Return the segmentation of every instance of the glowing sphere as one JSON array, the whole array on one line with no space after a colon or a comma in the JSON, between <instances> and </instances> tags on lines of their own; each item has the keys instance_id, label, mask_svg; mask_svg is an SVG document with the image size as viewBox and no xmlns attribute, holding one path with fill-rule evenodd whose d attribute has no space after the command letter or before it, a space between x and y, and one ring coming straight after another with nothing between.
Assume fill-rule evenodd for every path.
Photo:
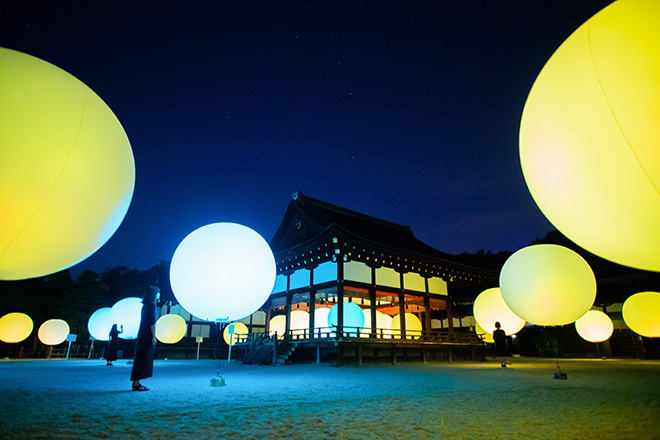
<instances>
[{"instance_id":1,"label":"glowing sphere","mask_svg":"<svg viewBox=\"0 0 660 440\"><path fill-rule=\"evenodd\" d=\"M269 328L269 334L271 337L274 336L274 333L277 333L278 339L282 339L284 337L286 330L286 315L278 315L270 319Z\"/></svg>"},{"instance_id":2,"label":"glowing sphere","mask_svg":"<svg viewBox=\"0 0 660 440\"><path fill-rule=\"evenodd\" d=\"M660 337L660 293L656 292L641 292L631 296L624 302L622 312L623 318L627 326L636 333L642 336L649 337Z\"/></svg>"},{"instance_id":3,"label":"glowing sphere","mask_svg":"<svg viewBox=\"0 0 660 440\"><path fill-rule=\"evenodd\" d=\"M180 243L173 256L170 271L171 286L177 299L184 309L196 317L210 321L227 320L231 321L241 319L251 314L264 304L271 292L275 282L276 270L275 262L271 249L263 238L250 228L233 223L214 223L195 230Z\"/></svg>"},{"instance_id":4,"label":"glowing sphere","mask_svg":"<svg viewBox=\"0 0 660 440\"><path fill-rule=\"evenodd\" d=\"M657 192L660 187L660 156L657 149L660 144L660 90L658 79L660 75L660 2L637 0L616 1L586 22L563 43L546 64L533 85L523 112L520 131L520 157L525 179L532 195L542 212L563 234L590 252L617 263L642 269L660 271L660 199Z\"/></svg>"},{"instance_id":5,"label":"glowing sphere","mask_svg":"<svg viewBox=\"0 0 660 440\"><path fill-rule=\"evenodd\" d=\"M489 343L494 343L493 334L485 330L480 326L478 322L475 326L475 331L477 335L481 336L484 342Z\"/></svg>"},{"instance_id":6,"label":"glowing sphere","mask_svg":"<svg viewBox=\"0 0 660 440\"><path fill-rule=\"evenodd\" d=\"M422 332L422 323L416 315L409 313L404 313L406 337L409 338L418 339ZM401 315L397 315L393 317L391 324L391 328L392 334L396 335L400 337L401 333Z\"/></svg>"},{"instance_id":7,"label":"glowing sphere","mask_svg":"<svg viewBox=\"0 0 660 440\"><path fill-rule=\"evenodd\" d=\"M156 321L155 330L155 334L158 341L168 344L174 344L178 342L186 335L187 327L186 321L180 315L174 314L167 314L162 316Z\"/></svg>"},{"instance_id":8,"label":"glowing sphere","mask_svg":"<svg viewBox=\"0 0 660 440\"><path fill-rule=\"evenodd\" d=\"M96 340L105 341L109 341L109 334L113 323L110 322L110 315L111 307L104 307L93 312L88 321L88 329L90 336Z\"/></svg>"},{"instance_id":9,"label":"glowing sphere","mask_svg":"<svg viewBox=\"0 0 660 440\"><path fill-rule=\"evenodd\" d=\"M543 244L530 246L517 251L508 258L501 270L500 277L500 287L502 296L506 304L517 316L535 325L562 325L572 323L585 314L593 305L596 294L596 282L593 272L585 260L572 250L556 245Z\"/></svg>"},{"instance_id":10,"label":"glowing sphere","mask_svg":"<svg viewBox=\"0 0 660 440\"><path fill-rule=\"evenodd\" d=\"M610 338L613 332L613 323L610 317L602 311L594 310L590 310L582 317L578 319L575 323L576 330L582 338L590 342L602 342Z\"/></svg>"},{"instance_id":11,"label":"glowing sphere","mask_svg":"<svg viewBox=\"0 0 660 440\"><path fill-rule=\"evenodd\" d=\"M330 332L329 328L328 319L330 308L326 307L322 307L314 309L314 321L315 335L328 336Z\"/></svg>"},{"instance_id":12,"label":"glowing sphere","mask_svg":"<svg viewBox=\"0 0 660 440\"><path fill-rule=\"evenodd\" d=\"M308 312L301 310L292 310L290 317L291 321L290 323L290 327L292 334L297 335L304 335L306 332L309 336L309 322L310 316Z\"/></svg>"},{"instance_id":13,"label":"glowing sphere","mask_svg":"<svg viewBox=\"0 0 660 440\"><path fill-rule=\"evenodd\" d=\"M223 338L227 345L234 345L238 342L243 340L249 333L247 326L241 322L235 322L227 326L226 326L223 332ZM233 336L229 333L229 329L230 325L233 325ZM280 334L278 331L278 335Z\"/></svg>"},{"instance_id":14,"label":"glowing sphere","mask_svg":"<svg viewBox=\"0 0 660 440\"><path fill-rule=\"evenodd\" d=\"M391 324L392 318L386 315L379 311L376 311L376 333L380 338L381 334L383 338L390 338L392 333L390 328ZM371 309L363 309L364 316L365 320L364 327L360 334L360 337L369 337L372 331L371 316Z\"/></svg>"},{"instance_id":15,"label":"glowing sphere","mask_svg":"<svg viewBox=\"0 0 660 440\"><path fill-rule=\"evenodd\" d=\"M505 331L506 335L511 335L516 333L524 327L525 321L512 312L503 299L500 288L491 288L480 293L474 301L473 310L474 318L482 329L489 329L491 334L495 328L495 322L500 322L501 329Z\"/></svg>"},{"instance_id":16,"label":"glowing sphere","mask_svg":"<svg viewBox=\"0 0 660 440\"><path fill-rule=\"evenodd\" d=\"M110 310L109 317L110 326L116 323L119 330L123 325L123 332L119 334L119 338L124 339L136 339L141 318L142 302L141 298L133 297L129 297L116 302Z\"/></svg>"},{"instance_id":17,"label":"glowing sphere","mask_svg":"<svg viewBox=\"0 0 660 440\"><path fill-rule=\"evenodd\" d=\"M0 318L0 340L6 343L16 343L25 340L31 333L33 329L33 321L28 315L21 313L9 313Z\"/></svg>"},{"instance_id":18,"label":"glowing sphere","mask_svg":"<svg viewBox=\"0 0 660 440\"><path fill-rule=\"evenodd\" d=\"M69 325L63 320L59 319L51 319L46 321L39 327L38 334L39 340L45 345L52 345L50 346L58 345L65 341L70 331Z\"/></svg>"},{"instance_id":19,"label":"glowing sphere","mask_svg":"<svg viewBox=\"0 0 660 440\"><path fill-rule=\"evenodd\" d=\"M0 178L0 208L9 215L0 215L0 279L13 280L42 276L65 269L83 260L100 248L116 231L128 210L134 189L135 169L131 147L122 126L107 105L88 87L70 74L40 59L0 47Z\"/></svg>"},{"instance_id":20,"label":"glowing sphere","mask_svg":"<svg viewBox=\"0 0 660 440\"><path fill-rule=\"evenodd\" d=\"M357 304L350 302L343 302L343 324L344 332L355 333L359 333L364 326L364 314L361 308ZM330 310L328 316L328 324L332 327L336 327L338 324L338 304L335 304Z\"/></svg>"}]
</instances>

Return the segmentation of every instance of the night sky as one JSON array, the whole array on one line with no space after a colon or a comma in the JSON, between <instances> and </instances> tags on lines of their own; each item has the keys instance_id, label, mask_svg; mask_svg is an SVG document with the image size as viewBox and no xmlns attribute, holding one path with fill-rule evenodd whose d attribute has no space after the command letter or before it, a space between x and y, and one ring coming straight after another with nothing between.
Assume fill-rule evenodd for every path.
<instances>
[{"instance_id":1,"label":"night sky","mask_svg":"<svg viewBox=\"0 0 660 440\"><path fill-rule=\"evenodd\" d=\"M73 273L116 266L147 269L160 259L169 261L180 241L195 229L211 222L230 221L248 225L270 241L280 223L293 192L302 191L306 195L410 227L419 239L446 253L515 251L554 229L536 206L524 182L518 156L518 130L525 99L539 71L556 48L583 22L612 1L608 0L312 1L5 1L0 2L0 46L22 51L53 63L81 80L99 95L117 115L131 142L136 164L136 185L132 204L120 229L97 253L73 268Z\"/></svg>"}]
</instances>

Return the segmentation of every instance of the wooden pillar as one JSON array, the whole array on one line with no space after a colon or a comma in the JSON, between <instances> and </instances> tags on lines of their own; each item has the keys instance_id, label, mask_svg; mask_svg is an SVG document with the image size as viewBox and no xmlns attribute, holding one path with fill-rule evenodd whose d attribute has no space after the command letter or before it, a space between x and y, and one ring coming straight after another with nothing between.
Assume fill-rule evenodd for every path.
<instances>
[{"instance_id":1,"label":"wooden pillar","mask_svg":"<svg viewBox=\"0 0 660 440\"><path fill-rule=\"evenodd\" d=\"M376 269L372 267L371 270L371 285L369 289L369 296L371 307L370 311L371 321L371 329L370 338L377 338L377 317L376 310L377 312L376 296L376 292L375 281L376 277L375 275Z\"/></svg>"},{"instance_id":2,"label":"wooden pillar","mask_svg":"<svg viewBox=\"0 0 660 440\"><path fill-rule=\"evenodd\" d=\"M393 343L391 345L391 361L393 365L396 365L397 361L396 349L396 345L397 344Z\"/></svg>"},{"instance_id":3,"label":"wooden pillar","mask_svg":"<svg viewBox=\"0 0 660 440\"><path fill-rule=\"evenodd\" d=\"M399 299L399 311L400 323L401 335L401 339L405 339L406 335L405 316L405 296L403 292L403 290L400 290L398 295Z\"/></svg>"},{"instance_id":4,"label":"wooden pillar","mask_svg":"<svg viewBox=\"0 0 660 440\"><path fill-rule=\"evenodd\" d=\"M317 343L316 358L316 363L319 364L321 363L321 342Z\"/></svg>"},{"instance_id":5,"label":"wooden pillar","mask_svg":"<svg viewBox=\"0 0 660 440\"><path fill-rule=\"evenodd\" d=\"M432 332L431 315L431 311L430 300L428 292L427 292L424 298L425 315L424 318L425 335L430 336ZM428 280L426 280L426 284L428 285Z\"/></svg>"},{"instance_id":6,"label":"wooden pillar","mask_svg":"<svg viewBox=\"0 0 660 440\"><path fill-rule=\"evenodd\" d=\"M270 329L270 321L272 317L272 296L271 296L267 299L266 304L266 316L265 329L265 333L269 333Z\"/></svg>"},{"instance_id":7,"label":"wooden pillar","mask_svg":"<svg viewBox=\"0 0 660 440\"><path fill-rule=\"evenodd\" d=\"M362 366L362 344L358 342L356 350L357 350L357 358L358 366Z\"/></svg>"},{"instance_id":8,"label":"wooden pillar","mask_svg":"<svg viewBox=\"0 0 660 440\"><path fill-rule=\"evenodd\" d=\"M309 327L310 333L309 331L310 338L314 338L315 320L315 316L316 289L310 289L309 298Z\"/></svg>"},{"instance_id":9,"label":"wooden pillar","mask_svg":"<svg viewBox=\"0 0 660 440\"><path fill-rule=\"evenodd\" d=\"M448 327L449 333L453 333L454 330L453 321L452 301L451 297L447 297L447 313Z\"/></svg>"},{"instance_id":10,"label":"wooden pillar","mask_svg":"<svg viewBox=\"0 0 660 440\"><path fill-rule=\"evenodd\" d=\"M284 334L285 336L290 333L291 316L292 300L292 295L287 286L286 298L285 309L286 318L285 321L285 332Z\"/></svg>"},{"instance_id":11,"label":"wooden pillar","mask_svg":"<svg viewBox=\"0 0 660 440\"><path fill-rule=\"evenodd\" d=\"M337 281L338 279L337 288L337 310L338 314L337 319L337 337L343 337L343 314L344 308L343 303L344 295L343 288L344 280L343 259L343 255L340 253L336 253L337 261Z\"/></svg>"}]
</instances>

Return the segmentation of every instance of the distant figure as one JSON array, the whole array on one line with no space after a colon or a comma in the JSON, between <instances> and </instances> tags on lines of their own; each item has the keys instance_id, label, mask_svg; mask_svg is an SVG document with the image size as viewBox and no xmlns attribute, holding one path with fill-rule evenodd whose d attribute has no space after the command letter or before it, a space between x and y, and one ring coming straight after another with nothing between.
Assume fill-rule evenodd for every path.
<instances>
[{"instance_id":1,"label":"distant figure","mask_svg":"<svg viewBox=\"0 0 660 440\"><path fill-rule=\"evenodd\" d=\"M500 322L495 322L495 326L496 328L493 333L493 338L497 354L502 367L505 368L506 366L506 358L508 346L507 342L507 338L504 330L502 330Z\"/></svg>"},{"instance_id":2,"label":"distant figure","mask_svg":"<svg viewBox=\"0 0 660 440\"><path fill-rule=\"evenodd\" d=\"M118 348L118 335L123 332L123 324L120 331L119 329L118 331L117 324L113 324L113 325L109 333L109 340L108 345L105 356L107 366L112 366L113 361L117 360Z\"/></svg>"},{"instance_id":3,"label":"distant figure","mask_svg":"<svg viewBox=\"0 0 660 440\"><path fill-rule=\"evenodd\" d=\"M158 287L154 286L150 286L143 298L142 303L141 319L136 342L134 360L130 379L133 381L132 391L146 391L149 389L140 383L141 379L148 378L153 376L153 367L156 339L155 335L156 311L156 304L159 299L160 291Z\"/></svg>"}]
</instances>

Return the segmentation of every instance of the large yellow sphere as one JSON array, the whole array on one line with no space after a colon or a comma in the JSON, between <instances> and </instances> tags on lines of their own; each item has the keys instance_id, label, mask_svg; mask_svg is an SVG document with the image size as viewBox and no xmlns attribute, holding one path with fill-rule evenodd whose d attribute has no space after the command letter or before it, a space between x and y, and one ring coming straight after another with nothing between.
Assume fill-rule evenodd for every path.
<instances>
[{"instance_id":1,"label":"large yellow sphere","mask_svg":"<svg viewBox=\"0 0 660 440\"><path fill-rule=\"evenodd\" d=\"M500 272L500 287L503 299L512 312L526 321L536 325L562 325L572 323L585 314L593 305L596 294L596 282L594 274L586 261L575 252L562 246L544 244L530 246L517 251L508 258Z\"/></svg>"},{"instance_id":2,"label":"large yellow sphere","mask_svg":"<svg viewBox=\"0 0 660 440\"><path fill-rule=\"evenodd\" d=\"M625 301L622 310L623 318L627 326L637 334L647 337L660 337L660 293L656 292L643 292L632 295Z\"/></svg>"},{"instance_id":3,"label":"large yellow sphere","mask_svg":"<svg viewBox=\"0 0 660 440\"><path fill-rule=\"evenodd\" d=\"M52 345L50 346L58 345L65 341L70 331L69 325L64 320L58 319L51 319L46 321L39 327L38 334L39 340L45 345Z\"/></svg>"},{"instance_id":4,"label":"large yellow sphere","mask_svg":"<svg viewBox=\"0 0 660 440\"><path fill-rule=\"evenodd\" d=\"M25 340L31 333L33 329L33 321L28 315L21 313L9 313L0 318L0 340L6 343L16 343Z\"/></svg>"},{"instance_id":5,"label":"large yellow sphere","mask_svg":"<svg viewBox=\"0 0 660 440\"><path fill-rule=\"evenodd\" d=\"M406 338L410 338L417 339L421 336L422 330L422 324L418 317L411 313L405 313L404 316L405 322L405 326ZM392 334L400 337L401 333L401 315L397 315L393 317L390 325Z\"/></svg>"},{"instance_id":6,"label":"large yellow sphere","mask_svg":"<svg viewBox=\"0 0 660 440\"><path fill-rule=\"evenodd\" d=\"M174 344L178 342L186 335L187 329L186 321L180 315L174 314L167 314L160 317L156 322L155 329L156 337L160 342L168 344Z\"/></svg>"},{"instance_id":7,"label":"large yellow sphere","mask_svg":"<svg viewBox=\"0 0 660 440\"><path fill-rule=\"evenodd\" d=\"M575 322L576 331L582 338L590 342L603 342L610 338L613 333L613 323L610 317L602 311L594 310L590 310L582 317Z\"/></svg>"},{"instance_id":8,"label":"large yellow sphere","mask_svg":"<svg viewBox=\"0 0 660 440\"><path fill-rule=\"evenodd\" d=\"M270 320L269 325L269 334L272 338L276 332L278 339L283 339L286 332L286 315L282 315L275 316Z\"/></svg>"},{"instance_id":9,"label":"large yellow sphere","mask_svg":"<svg viewBox=\"0 0 660 440\"><path fill-rule=\"evenodd\" d=\"M297 335L302 336L306 334L308 336L310 335L309 326L310 317L309 313L303 310L292 310L290 317L290 328L293 335Z\"/></svg>"},{"instance_id":10,"label":"large yellow sphere","mask_svg":"<svg viewBox=\"0 0 660 440\"><path fill-rule=\"evenodd\" d=\"M511 310L504 301L500 288L491 288L480 293L474 301L473 310L474 317L480 327L491 333L495 330L495 323L500 322L501 328L508 335L515 334L523 328L526 322L515 314Z\"/></svg>"},{"instance_id":11,"label":"large yellow sphere","mask_svg":"<svg viewBox=\"0 0 660 440\"><path fill-rule=\"evenodd\" d=\"M70 74L40 59L0 47L0 189L0 279L13 280L42 276L65 269L83 260L100 248L116 231L128 210L134 189L135 169L131 147L122 126L107 105L88 87Z\"/></svg>"},{"instance_id":12,"label":"large yellow sphere","mask_svg":"<svg viewBox=\"0 0 660 440\"><path fill-rule=\"evenodd\" d=\"M249 332L248 328L244 323L240 322L235 322L226 326L223 332L223 338L227 345L234 345L238 342L244 341ZM230 327L233 326L233 337L230 331Z\"/></svg>"},{"instance_id":13,"label":"large yellow sphere","mask_svg":"<svg viewBox=\"0 0 660 440\"><path fill-rule=\"evenodd\" d=\"M481 337L484 342L489 343L494 343L494 341L492 333L485 330L477 323L475 326L475 332Z\"/></svg>"},{"instance_id":14,"label":"large yellow sphere","mask_svg":"<svg viewBox=\"0 0 660 440\"><path fill-rule=\"evenodd\" d=\"M660 2L653 0L621 0L613 3L594 16L573 33L558 49L543 68L531 90L523 112L520 131L520 157L525 179L532 195L542 212L554 226L570 239L591 252L616 263L647 270L660 271L660 198L658 194L660 186L660 104Z\"/></svg>"}]
</instances>

